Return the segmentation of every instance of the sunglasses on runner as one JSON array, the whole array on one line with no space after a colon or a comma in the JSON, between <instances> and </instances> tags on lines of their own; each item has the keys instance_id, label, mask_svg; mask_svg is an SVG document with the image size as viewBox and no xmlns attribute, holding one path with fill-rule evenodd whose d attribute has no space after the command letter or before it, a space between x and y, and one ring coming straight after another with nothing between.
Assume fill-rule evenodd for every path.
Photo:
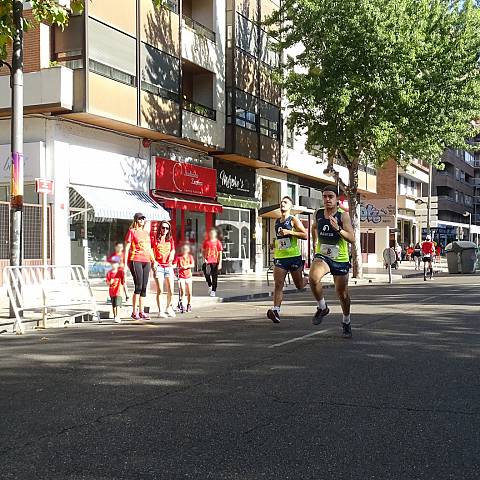
<instances>
[{"instance_id":1,"label":"sunglasses on runner","mask_svg":"<svg viewBox=\"0 0 480 480\"><path fill-rule=\"evenodd\" d=\"M170 227L168 226L163 226L163 225L159 228L162 230L170 230Z\"/></svg>"}]
</instances>

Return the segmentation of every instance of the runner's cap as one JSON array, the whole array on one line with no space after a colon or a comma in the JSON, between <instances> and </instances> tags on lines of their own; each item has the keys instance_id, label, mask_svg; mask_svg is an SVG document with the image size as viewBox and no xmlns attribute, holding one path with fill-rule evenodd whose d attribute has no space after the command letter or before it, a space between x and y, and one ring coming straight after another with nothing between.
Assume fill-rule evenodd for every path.
<instances>
[{"instance_id":1,"label":"runner's cap","mask_svg":"<svg viewBox=\"0 0 480 480\"><path fill-rule=\"evenodd\" d=\"M134 217L134 221L138 221L140 219L144 219L146 218L144 214L140 212L136 212L138 213L135 213Z\"/></svg>"}]
</instances>

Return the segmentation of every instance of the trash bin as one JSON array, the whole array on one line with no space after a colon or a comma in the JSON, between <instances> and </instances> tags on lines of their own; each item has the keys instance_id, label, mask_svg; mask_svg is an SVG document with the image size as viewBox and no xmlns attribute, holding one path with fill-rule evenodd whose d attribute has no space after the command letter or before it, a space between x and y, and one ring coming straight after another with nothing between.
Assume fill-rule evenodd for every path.
<instances>
[{"instance_id":1,"label":"trash bin","mask_svg":"<svg viewBox=\"0 0 480 480\"><path fill-rule=\"evenodd\" d=\"M467 241L455 241L446 246L445 250L447 258L448 272L451 274L463 273L461 274L471 274L475 272L477 260L477 247L475 243Z\"/></svg>"}]
</instances>

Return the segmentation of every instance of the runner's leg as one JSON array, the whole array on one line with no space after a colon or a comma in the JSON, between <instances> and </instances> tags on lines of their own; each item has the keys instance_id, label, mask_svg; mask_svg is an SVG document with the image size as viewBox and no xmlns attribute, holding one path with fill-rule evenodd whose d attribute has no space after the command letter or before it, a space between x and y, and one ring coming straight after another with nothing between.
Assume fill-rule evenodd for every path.
<instances>
[{"instance_id":1,"label":"runner's leg","mask_svg":"<svg viewBox=\"0 0 480 480\"><path fill-rule=\"evenodd\" d=\"M305 288L307 284L307 280L304 276L304 271L303 267L302 267L297 270L290 272L291 276L292 279L297 289L301 290L301 289Z\"/></svg>"},{"instance_id":2,"label":"runner's leg","mask_svg":"<svg viewBox=\"0 0 480 480\"><path fill-rule=\"evenodd\" d=\"M281 306L283 299L283 291L285 279L287 275L288 271L287 270L277 266L275 266L273 270L274 286L273 305L274 306L267 311L267 317L274 323L280 323L280 312Z\"/></svg>"},{"instance_id":3,"label":"runner's leg","mask_svg":"<svg viewBox=\"0 0 480 480\"><path fill-rule=\"evenodd\" d=\"M326 262L320 259L315 259L310 269L309 277L310 287L314 297L317 301L317 309L311 322L315 325L319 325L322 321L324 316L325 316L330 312L323 295L323 290L321 282L322 278L330 271L330 268Z\"/></svg>"},{"instance_id":4,"label":"runner's leg","mask_svg":"<svg viewBox=\"0 0 480 480\"><path fill-rule=\"evenodd\" d=\"M348 275L335 275L334 278L335 287L337 296L340 302L344 318L344 322L347 323L350 321L350 314L351 300L349 295L348 286Z\"/></svg>"}]
</instances>

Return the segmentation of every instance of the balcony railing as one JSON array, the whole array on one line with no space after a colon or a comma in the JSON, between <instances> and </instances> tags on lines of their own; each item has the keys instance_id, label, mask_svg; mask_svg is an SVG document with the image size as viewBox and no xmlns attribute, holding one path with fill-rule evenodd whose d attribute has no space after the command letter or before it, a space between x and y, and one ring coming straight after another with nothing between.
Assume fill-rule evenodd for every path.
<instances>
[{"instance_id":1,"label":"balcony railing","mask_svg":"<svg viewBox=\"0 0 480 480\"><path fill-rule=\"evenodd\" d=\"M193 19L183 14L183 21L185 25L194 30L200 35L203 36L213 42L216 42L216 36L215 32Z\"/></svg>"},{"instance_id":2,"label":"balcony railing","mask_svg":"<svg viewBox=\"0 0 480 480\"><path fill-rule=\"evenodd\" d=\"M210 119L211 120L216 121L216 110L204 105L194 102L190 100L184 99L182 105L184 109L190 112Z\"/></svg>"}]
</instances>

